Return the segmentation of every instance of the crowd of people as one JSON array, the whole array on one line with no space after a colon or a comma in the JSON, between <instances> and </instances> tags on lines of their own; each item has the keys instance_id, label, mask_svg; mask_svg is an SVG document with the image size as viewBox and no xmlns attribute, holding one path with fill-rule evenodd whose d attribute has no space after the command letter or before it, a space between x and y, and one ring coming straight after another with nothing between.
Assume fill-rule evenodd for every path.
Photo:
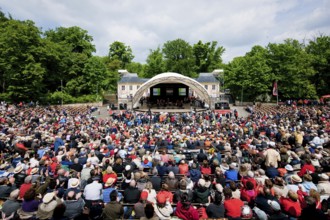
<instances>
[{"instance_id":1,"label":"crowd of people","mask_svg":"<svg viewBox=\"0 0 330 220\"><path fill-rule=\"evenodd\" d=\"M91 115L91 111L69 111L54 107L34 108L4 104L0 105L0 150L1 154L0 177L0 194L2 219L49 219L56 220L79 219L182 219L186 220L205 219L313 219L329 219L330 199L330 167L329 163L330 151L330 109L326 106L304 106L278 111L276 107L270 109L255 108L247 118L231 115L223 116L213 111L182 113L152 113L117 111L104 118Z\"/></svg>"}]
</instances>

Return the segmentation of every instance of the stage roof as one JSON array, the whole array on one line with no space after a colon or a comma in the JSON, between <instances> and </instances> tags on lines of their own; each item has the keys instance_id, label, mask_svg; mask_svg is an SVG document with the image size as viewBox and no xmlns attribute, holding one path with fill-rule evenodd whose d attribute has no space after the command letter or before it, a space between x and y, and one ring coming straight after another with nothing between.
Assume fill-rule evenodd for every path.
<instances>
[{"instance_id":1,"label":"stage roof","mask_svg":"<svg viewBox=\"0 0 330 220\"><path fill-rule=\"evenodd\" d=\"M171 72L167 72L165 73L159 74L150 79L141 85L140 87L135 94L132 101L133 101L133 108L137 107L138 103L141 98L146 90L155 85L162 83L181 83L186 85L196 92L196 94L210 106L211 106L211 98L206 90L203 85L196 81L196 80L186 76L176 73Z\"/></svg>"},{"instance_id":2,"label":"stage roof","mask_svg":"<svg viewBox=\"0 0 330 220\"><path fill-rule=\"evenodd\" d=\"M124 73L121 78L118 82L118 84L131 83L141 83L141 84L151 79L149 78L141 78L136 74L138 73L130 73L126 72L128 73ZM219 82L216 78L213 73L200 73L198 77L195 80L201 83L217 83ZM160 74L159 74L155 76L162 75ZM180 73L179 75L181 75Z\"/></svg>"}]
</instances>

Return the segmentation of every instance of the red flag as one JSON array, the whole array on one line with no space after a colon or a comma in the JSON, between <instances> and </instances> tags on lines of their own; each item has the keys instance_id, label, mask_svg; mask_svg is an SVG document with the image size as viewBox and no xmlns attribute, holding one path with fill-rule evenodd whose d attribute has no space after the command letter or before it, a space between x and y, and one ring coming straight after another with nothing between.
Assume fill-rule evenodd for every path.
<instances>
[{"instance_id":1,"label":"red flag","mask_svg":"<svg viewBox=\"0 0 330 220\"><path fill-rule=\"evenodd\" d=\"M278 96L278 90L277 81L274 81L273 86L273 93L272 91L273 95L274 96Z\"/></svg>"}]
</instances>

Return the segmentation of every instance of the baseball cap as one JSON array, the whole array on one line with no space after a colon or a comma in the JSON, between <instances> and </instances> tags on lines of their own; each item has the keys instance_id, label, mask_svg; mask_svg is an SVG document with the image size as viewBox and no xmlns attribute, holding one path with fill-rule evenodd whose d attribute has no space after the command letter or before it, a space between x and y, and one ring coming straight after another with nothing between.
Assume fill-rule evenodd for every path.
<instances>
[{"instance_id":1,"label":"baseball cap","mask_svg":"<svg viewBox=\"0 0 330 220\"><path fill-rule=\"evenodd\" d=\"M166 198L164 194L158 194L157 197L157 202L161 204L164 204L166 202Z\"/></svg>"},{"instance_id":2,"label":"baseball cap","mask_svg":"<svg viewBox=\"0 0 330 220\"><path fill-rule=\"evenodd\" d=\"M281 209L281 208L278 202L277 202L273 200L268 200L267 202L271 207L274 211L280 211Z\"/></svg>"},{"instance_id":3,"label":"baseball cap","mask_svg":"<svg viewBox=\"0 0 330 220\"><path fill-rule=\"evenodd\" d=\"M142 191L140 197L141 200L146 200L148 197L148 192L146 191Z\"/></svg>"}]
</instances>

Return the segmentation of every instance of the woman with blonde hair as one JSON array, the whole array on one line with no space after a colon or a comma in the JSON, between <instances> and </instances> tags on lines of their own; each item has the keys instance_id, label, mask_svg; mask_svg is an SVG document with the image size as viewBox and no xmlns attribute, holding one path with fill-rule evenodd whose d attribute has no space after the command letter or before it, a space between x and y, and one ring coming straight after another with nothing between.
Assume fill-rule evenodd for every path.
<instances>
[{"instance_id":1,"label":"woman with blonde hair","mask_svg":"<svg viewBox=\"0 0 330 220\"><path fill-rule=\"evenodd\" d=\"M144 191L148 192L148 194L147 201L154 204L155 202L156 204L156 198L157 194L155 190L154 188L153 190L153 186L151 182L150 181L146 183L145 189L142 190L142 192Z\"/></svg>"},{"instance_id":2,"label":"woman with blonde hair","mask_svg":"<svg viewBox=\"0 0 330 220\"><path fill-rule=\"evenodd\" d=\"M316 192L318 191L314 189L310 189L309 192L309 196L313 197L316 201L316 209L321 209L321 200L319 192Z\"/></svg>"}]
</instances>

